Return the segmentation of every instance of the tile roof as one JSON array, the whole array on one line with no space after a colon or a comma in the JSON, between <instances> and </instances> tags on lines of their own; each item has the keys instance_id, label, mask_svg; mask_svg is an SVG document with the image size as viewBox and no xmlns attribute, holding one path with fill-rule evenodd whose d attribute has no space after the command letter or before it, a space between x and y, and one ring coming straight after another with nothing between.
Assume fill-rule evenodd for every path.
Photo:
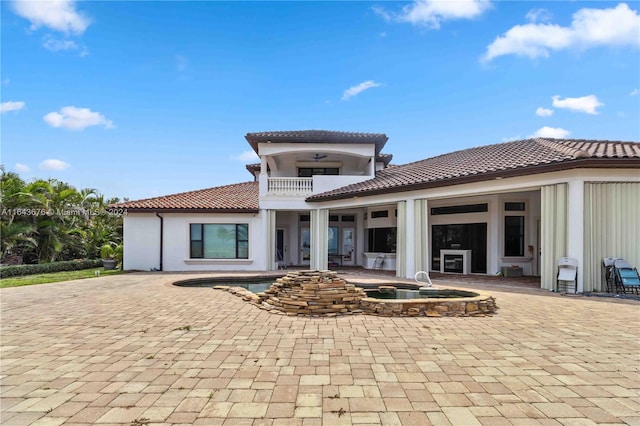
<instances>
[{"instance_id":1,"label":"tile roof","mask_svg":"<svg viewBox=\"0 0 640 426\"><path fill-rule=\"evenodd\" d=\"M564 139L537 138L471 148L415 162L388 168L377 172L376 178L308 197L307 201L319 201L348 198L357 195L370 195L431 187L444 186L475 181L528 174L574 167L594 167L611 165L611 161L618 160L620 165L628 163L640 168L640 142L599 141Z\"/></svg>"},{"instance_id":2,"label":"tile roof","mask_svg":"<svg viewBox=\"0 0 640 426\"><path fill-rule=\"evenodd\" d=\"M259 211L259 182L245 182L235 184L175 194L120 203L114 206L129 210L166 212L170 211L193 212L211 212L224 213L228 212L245 213L254 213Z\"/></svg>"},{"instance_id":3,"label":"tile roof","mask_svg":"<svg viewBox=\"0 0 640 426\"><path fill-rule=\"evenodd\" d=\"M371 133L349 132L318 130L301 130L299 131L272 131L249 133L246 134L245 138L250 144L256 153L258 152L258 143L327 143L331 144L340 143L351 143L358 144L371 143L376 145L376 154L379 154L389 138L383 133Z\"/></svg>"}]
</instances>

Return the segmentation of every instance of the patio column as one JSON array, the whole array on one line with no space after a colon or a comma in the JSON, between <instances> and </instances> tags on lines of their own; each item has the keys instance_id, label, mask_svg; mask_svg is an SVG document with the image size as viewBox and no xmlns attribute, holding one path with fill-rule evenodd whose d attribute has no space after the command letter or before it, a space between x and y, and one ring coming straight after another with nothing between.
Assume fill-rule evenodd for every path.
<instances>
[{"instance_id":1,"label":"patio column","mask_svg":"<svg viewBox=\"0 0 640 426\"><path fill-rule=\"evenodd\" d=\"M406 236L405 245L405 256L406 260L405 275L406 278L414 278L416 271L416 260L415 253L417 242L419 239L415 232L417 231L415 222L416 214L415 210L417 203L412 199L408 199L406 202L406 215L405 232Z\"/></svg>"},{"instance_id":2,"label":"patio column","mask_svg":"<svg viewBox=\"0 0 640 426\"><path fill-rule=\"evenodd\" d=\"M407 250L407 221L406 214L407 206L405 201L401 201L397 203L397 213L396 244L396 277L402 278L406 278L406 272L407 258L406 254Z\"/></svg>"},{"instance_id":3,"label":"patio column","mask_svg":"<svg viewBox=\"0 0 640 426\"><path fill-rule=\"evenodd\" d=\"M583 279L585 266L584 261L584 181L581 179L573 179L568 182L567 207L567 217L572 218L567 223L567 256L578 260L578 267L576 281L577 293L584 293L584 284Z\"/></svg>"},{"instance_id":4,"label":"patio column","mask_svg":"<svg viewBox=\"0 0 640 426\"><path fill-rule=\"evenodd\" d=\"M265 252L266 260L266 270L277 270L277 266L274 266L275 260L275 252L276 230L276 211L267 209L262 211L264 212L263 227L264 231L266 248Z\"/></svg>"},{"instance_id":5,"label":"patio column","mask_svg":"<svg viewBox=\"0 0 640 426\"><path fill-rule=\"evenodd\" d=\"M566 256L567 246L567 184L563 183L561 184L543 186L541 189L541 288L551 290L556 289L557 263L559 257Z\"/></svg>"},{"instance_id":6,"label":"patio column","mask_svg":"<svg viewBox=\"0 0 640 426\"><path fill-rule=\"evenodd\" d=\"M260 172L258 180L259 180L259 196L265 196L268 192L268 174L267 172L268 168L267 161L267 157L264 155L260 157L261 159L261 165Z\"/></svg>"},{"instance_id":7,"label":"patio column","mask_svg":"<svg viewBox=\"0 0 640 426\"><path fill-rule=\"evenodd\" d=\"M310 220L311 243L310 254L311 258L310 265L311 269L324 270L328 268L328 229L329 209L318 209L311 211Z\"/></svg>"},{"instance_id":8,"label":"patio column","mask_svg":"<svg viewBox=\"0 0 640 426\"><path fill-rule=\"evenodd\" d=\"M422 271L429 273L430 264L429 259L428 232L429 227L428 218L428 203L426 199L415 201L415 243L414 247L415 265L415 272Z\"/></svg>"}]
</instances>

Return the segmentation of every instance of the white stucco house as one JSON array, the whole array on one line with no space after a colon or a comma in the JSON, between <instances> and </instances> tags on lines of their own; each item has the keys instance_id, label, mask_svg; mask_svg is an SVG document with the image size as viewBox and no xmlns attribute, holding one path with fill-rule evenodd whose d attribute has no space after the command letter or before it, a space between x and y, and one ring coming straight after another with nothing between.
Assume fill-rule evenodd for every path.
<instances>
[{"instance_id":1,"label":"white stucco house","mask_svg":"<svg viewBox=\"0 0 640 426\"><path fill-rule=\"evenodd\" d=\"M520 266L524 275L540 276L542 288L555 289L558 257L567 256L578 260L577 292L604 291L601 281L602 257L620 257L640 267L640 143L537 138L466 149L402 165L390 165L392 156L382 152L388 139L385 134L309 130L248 133L245 138L262 162L246 166L252 181L118 204L127 211L124 221L124 269L133 270L195 271L272 270L284 265L306 265L317 270L338 264L395 270L396 276L410 278L419 270L494 275L504 267Z\"/></svg>"}]
</instances>

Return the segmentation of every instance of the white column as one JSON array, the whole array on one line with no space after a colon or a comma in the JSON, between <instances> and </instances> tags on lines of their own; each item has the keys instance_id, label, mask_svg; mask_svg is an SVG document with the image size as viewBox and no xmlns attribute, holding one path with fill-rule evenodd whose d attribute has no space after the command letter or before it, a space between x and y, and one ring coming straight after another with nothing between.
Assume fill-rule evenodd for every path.
<instances>
[{"instance_id":1,"label":"white column","mask_svg":"<svg viewBox=\"0 0 640 426\"><path fill-rule=\"evenodd\" d=\"M311 211L311 222L310 226L311 238L311 269L324 270L328 268L328 227L329 209L318 209Z\"/></svg>"},{"instance_id":2,"label":"white column","mask_svg":"<svg viewBox=\"0 0 640 426\"><path fill-rule=\"evenodd\" d=\"M560 184L541 186L541 288L551 290L556 289L557 265L558 257L567 256L567 227L568 195L567 184L562 183Z\"/></svg>"},{"instance_id":3,"label":"white column","mask_svg":"<svg viewBox=\"0 0 640 426\"><path fill-rule=\"evenodd\" d=\"M401 201L397 203L397 215L396 219L397 223L396 240L396 277L402 278L406 278L406 272L407 258L406 254L407 242L407 226L406 201Z\"/></svg>"},{"instance_id":4,"label":"white column","mask_svg":"<svg viewBox=\"0 0 640 426\"><path fill-rule=\"evenodd\" d=\"M371 157L369 164L369 175L373 177L375 174L376 160L375 156L373 157Z\"/></svg>"},{"instance_id":5,"label":"white column","mask_svg":"<svg viewBox=\"0 0 640 426\"><path fill-rule=\"evenodd\" d=\"M504 218L502 204L499 202L498 195L488 197L489 217L487 235L487 273L490 275L496 273L501 269L499 267L501 254L504 253L504 242L500 238L501 234L504 240Z\"/></svg>"},{"instance_id":6,"label":"white column","mask_svg":"<svg viewBox=\"0 0 640 426\"><path fill-rule=\"evenodd\" d=\"M274 266L275 261L276 215L276 211L267 209L262 211L263 234L265 237L265 248L264 253L266 260L266 270L277 270L277 266Z\"/></svg>"},{"instance_id":7,"label":"white column","mask_svg":"<svg viewBox=\"0 0 640 426\"><path fill-rule=\"evenodd\" d=\"M318 269L317 264L318 253L317 246L317 241L318 237L317 232L318 214L318 210L310 210L310 225L309 229L310 235L310 269Z\"/></svg>"},{"instance_id":8,"label":"white column","mask_svg":"<svg viewBox=\"0 0 640 426\"><path fill-rule=\"evenodd\" d=\"M259 179L259 196L263 196L267 195L268 191L268 175L267 171L268 169L266 156L262 155L261 158L261 167L259 176L258 181Z\"/></svg>"},{"instance_id":9,"label":"white column","mask_svg":"<svg viewBox=\"0 0 640 426\"><path fill-rule=\"evenodd\" d=\"M422 271L429 273L430 267L428 231L429 229L427 199L415 200L415 216L414 220L415 224L415 246L414 250L415 260L415 272Z\"/></svg>"},{"instance_id":10,"label":"white column","mask_svg":"<svg viewBox=\"0 0 640 426\"><path fill-rule=\"evenodd\" d=\"M405 267L405 278L414 278L416 271L416 263L415 250L416 242L419 241L416 237L415 216L415 200L409 198L406 202L406 213L405 232L406 236L405 241L405 260L406 258Z\"/></svg>"},{"instance_id":11,"label":"white column","mask_svg":"<svg viewBox=\"0 0 640 426\"><path fill-rule=\"evenodd\" d=\"M585 264L584 263L584 181L580 179L573 179L568 182L567 209L567 256L578 260L577 288L577 292L582 293L584 290L584 284L583 280Z\"/></svg>"}]
</instances>

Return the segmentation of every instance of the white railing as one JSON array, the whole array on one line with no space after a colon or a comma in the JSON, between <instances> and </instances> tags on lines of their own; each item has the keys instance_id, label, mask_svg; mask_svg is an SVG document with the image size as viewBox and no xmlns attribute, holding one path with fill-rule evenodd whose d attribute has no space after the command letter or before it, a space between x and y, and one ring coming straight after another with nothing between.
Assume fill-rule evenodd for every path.
<instances>
[{"instance_id":1,"label":"white railing","mask_svg":"<svg viewBox=\"0 0 640 426\"><path fill-rule=\"evenodd\" d=\"M306 196L311 195L313 191L313 178L282 177L268 178L268 195Z\"/></svg>"}]
</instances>

